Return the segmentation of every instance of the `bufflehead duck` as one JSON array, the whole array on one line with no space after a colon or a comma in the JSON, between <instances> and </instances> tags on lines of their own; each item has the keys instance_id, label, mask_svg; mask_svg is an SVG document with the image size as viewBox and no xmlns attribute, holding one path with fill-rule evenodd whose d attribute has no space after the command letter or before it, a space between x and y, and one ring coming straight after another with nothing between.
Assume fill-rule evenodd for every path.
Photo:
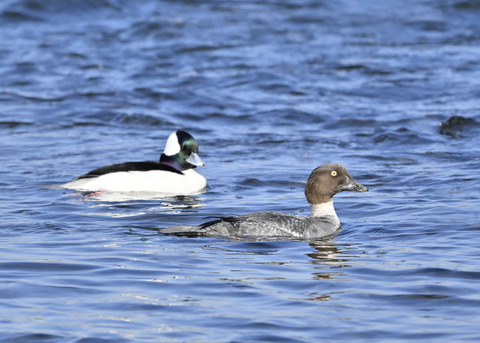
<instances>
[{"instance_id":1,"label":"bufflehead duck","mask_svg":"<svg viewBox=\"0 0 480 343\"><path fill-rule=\"evenodd\" d=\"M333 204L333 195L343 191L366 192L367 188L356 181L351 177L345 167L339 164L325 164L314 169L310 175L305 190L305 195L311 207L311 215L307 217L275 212L263 212L223 218L207 222L198 226L175 226L162 230L161 233L192 236L249 237L304 239L318 239L334 235L341 229L340 222L336 214Z\"/></svg>"},{"instance_id":2,"label":"bufflehead duck","mask_svg":"<svg viewBox=\"0 0 480 343\"><path fill-rule=\"evenodd\" d=\"M103 191L122 192L153 192L168 195L189 195L201 192L206 189L206 179L194 170L195 167L205 165L198 155L198 143L190 134L183 130L179 130L169 135L164 151L161 156L159 162L148 161L136 162L128 162L100 167L84 175L78 177L74 180L61 186L63 188L91 192Z\"/></svg>"}]
</instances>

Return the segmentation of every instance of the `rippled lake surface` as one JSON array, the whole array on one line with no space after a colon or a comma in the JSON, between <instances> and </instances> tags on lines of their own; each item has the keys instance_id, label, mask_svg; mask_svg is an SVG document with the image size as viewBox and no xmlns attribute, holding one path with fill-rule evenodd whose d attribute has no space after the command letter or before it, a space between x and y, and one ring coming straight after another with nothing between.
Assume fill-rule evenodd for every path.
<instances>
[{"instance_id":1,"label":"rippled lake surface","mask_svg":"<svg viewBox=\"0 0 480 343\"><path fill-rule=\"evenodd\" d=\"M0 209L0 342L319 342L323 341L454 342L479 341L480 307L480 141L480 1L335 1L300 0L237 1L7 0L0 3ZM340 193L334 202L344 229L333 239L316 241L254 241L220 238L191 238L161 235L161 229L173 225L202 223L209 217L271 210L306 215L310 213L302 191L311 170L324 162L342 162L357 180L371 189L369 193ZM208 190L199 196L110 201L87 197L53 187L100 166L126 161L157 160L170 133L181 128L191 132L200 144L200 154L207 166L197 169L209 180Z\"/></svg>"}]
</instances>

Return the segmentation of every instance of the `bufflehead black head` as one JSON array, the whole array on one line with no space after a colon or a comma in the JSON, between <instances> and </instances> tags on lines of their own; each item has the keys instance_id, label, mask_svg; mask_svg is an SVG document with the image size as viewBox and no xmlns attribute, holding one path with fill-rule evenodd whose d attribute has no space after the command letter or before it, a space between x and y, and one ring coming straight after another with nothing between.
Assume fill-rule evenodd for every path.
<instances>
[{"instance_id":1,"label":"bufflehead black head","mask_svg":"<svg viewBox=\"0 0 480 343\"><path fill-rule=\"evenodd\" d=\"M309 177L305 190L305 194L308 202L311 204L318 204L325 203L331 200L335 194L343 191L366 192L368 189L353 179L349 174L346 168L339 164L331 163L333 164L327 164L320 166L313 170Z\"/></svg>"},{"instance_id":2,"label":"bufflehead black head","mask_svg":"<svg viewBox=\"0 0 480 343\"><path fill-rule=\"evenodd\" d=\"M193 168L197 166L204 166L205 164L201 159L198 154L199 147L198 143L194 138L194 137L187 132L182 130L178 130L170 135L168 139L163 153L160 158L160 163L168 164L181 171Z\"/></svg>"}]
</instances>

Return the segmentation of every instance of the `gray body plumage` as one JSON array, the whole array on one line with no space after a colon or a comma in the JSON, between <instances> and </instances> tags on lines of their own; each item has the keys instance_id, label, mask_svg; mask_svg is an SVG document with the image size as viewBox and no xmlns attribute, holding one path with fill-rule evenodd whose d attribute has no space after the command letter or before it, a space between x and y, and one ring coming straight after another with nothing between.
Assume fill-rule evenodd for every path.
<instances>
[{"instance_id":1,"label":"gray body plumage","mask_svg":"<svg viewBox=\"0 0 480 343\"><path fill-rule=\"evenodd\" d=\"M261 237L278 238L301 239L311 239L328 237L339 231L340 227L340 223L337 216L307 217L275 212L262 212L230 217L222 218L205 223L199 226L174 226L162 231L162 233L193 236L251 237L252 238Z\"/></svg>"},{"instance_id":2,"label":"gray body plumage","mask_svg":"<svg viewBox=\"0 0 480 343\"><path fill-rule=\"evenodd\" d=\"M339 231L341 227L333 205L333 195L343 191L365 192L369 190L353 179L344 167L339 164L325 164L313 170L308 179L305 189L305 195L311 207L311 215L307 217L277 212L260 212L231 217L220 218L197 226L175 226L162 230L162 233L169 234L192 236L213 236L259 238L274 239L278 238L295 239L317 239L326 238L333 235Z\"/></svg>"}]
</instances>

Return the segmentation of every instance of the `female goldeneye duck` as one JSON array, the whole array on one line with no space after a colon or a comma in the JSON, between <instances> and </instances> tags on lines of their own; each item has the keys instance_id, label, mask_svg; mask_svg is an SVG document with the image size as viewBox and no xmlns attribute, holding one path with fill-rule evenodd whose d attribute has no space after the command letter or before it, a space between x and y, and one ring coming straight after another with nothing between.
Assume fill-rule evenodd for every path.
<instances>
[{"instance_id":1,"label":"female goldeneye duck","mask_svg":"<svg viewBox=\"0 0 480 343\"><path fill-rule=\"evenodd\" d=\"M161 156L159 162L148 161L136 162L128 162L101 167L91 171L62 186L63 188L90 192L104 191L121 192L153 192L168 195L190 195L204 191L206 187L206 179L194 170L195 167L205 165L198 155L199 144L190 134L183 130L179 130L169 135L164 151Z\"/></svg>"},{"instance_id":2,"label":"female goldeneye duck","mask_svg":"<svg viewBox=\"0 0 480 343\"><path fill-rule=\"evenodd\" d=\"M340 230L341 226L333 205L333 195L343 191L366 192L367 188L356 181L351 177L345 167L339 164L325 164L314 169L310 175L305 190L305 195L311 207L311 215L307 217L275 212L264 212L248 214L232 217L222 218L205 223L199 226L175 226L162 230L161 233L192 236L248 237L303 239L318 239L332 236Z\"/></svg>"}]
</instances>

